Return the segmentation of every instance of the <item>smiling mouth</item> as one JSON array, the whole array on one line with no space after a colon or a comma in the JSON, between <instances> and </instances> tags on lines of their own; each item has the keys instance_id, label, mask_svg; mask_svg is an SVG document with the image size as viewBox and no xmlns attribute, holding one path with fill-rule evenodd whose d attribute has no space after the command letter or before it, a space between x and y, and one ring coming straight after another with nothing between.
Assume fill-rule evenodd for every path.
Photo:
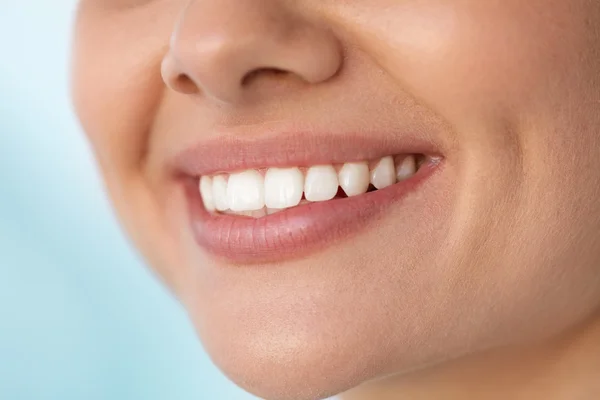
<instances>
[{"instance_id":1,"label":"smiling mouth","mask_svg":"<svg viewBox=\"0 0 600 400\"><path fill-rule=\"evenodd\" d=\"M182 153L175 161L175 168L184 178L190 225L196 242L208 254L226 264L244 265L276 263L305 256L357 234L370 224L377 223L388 208L402 200L443 169L444 158L434 145L405 135L402 141L393 140L388 136L378 141L365 136L316 136L290 135L250 141L232 137L202 143ZM408 215L425 212L427 207L420 201L398 210Z\"/></svg>"},{"instance_id":2,"label":"smiling mouth","mask_svg":"<svg viewBox=\"0 0 600 400\"><path fill-rule=\"evenodd\" d=\"M213 215L234 215L255 218L260 218L293 208L316 202L324 202L343 198L359 196L389 187L412 178L423 165L439 163L439 158L427 156L423 154L408 154L404 155L387 156L374 160L333 165L329 164L298 168L300 167L250 169L238 172L208 175L202 176L199 180L199 192L205 209Z\"/></svg>"}]
</instances>

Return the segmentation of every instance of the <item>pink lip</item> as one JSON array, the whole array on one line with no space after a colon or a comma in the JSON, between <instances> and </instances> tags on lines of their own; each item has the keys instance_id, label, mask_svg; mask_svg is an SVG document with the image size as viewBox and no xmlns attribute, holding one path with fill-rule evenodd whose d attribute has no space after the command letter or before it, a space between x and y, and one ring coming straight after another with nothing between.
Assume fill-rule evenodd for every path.
<instances>
[{"instance_id":1,"label":"pink lip","mask_svg":"<svg viewBox=\"0 0 600 400\"><path fill-rule=\"evenodd\" d=\"M296 167L305 167L322 164L342 164L347 162L373 160L386 156L401 154L425 154L433 156L439 155L440 147L422 139L423 135L403 135L401 140L392 136L376 140L364 134L358 135L349 134L343 135L316 135L308 133L278 134L257 138L251 135L249 139L242 139L238 136L225 136L216 140L200 142L179 154L171 166L175 171L186 176L199 176L254 168L295 166Z\"/></svg>"},{"instance_id":2,"label":"pink lip","mask_svg":"<svg viewBox=\"0 0 600 400\"><path fill-rule=\"evenodd\" d=\"M306 204L257 219L247 217L208 213L204 208L198 189L198 176L252 168L316 165L320 163L335 164L352 161L373 160L384 156L400 154L425 154L429 156L440 156L436 146L417 137L403 136L402 140L376 140L364 136L346 136L278 135L259 139L245 140L233 136L197 145L181 153L175 160L173 167L184 178L192 230L198 245L214 256L235 264L271 263L300 257L352 236L379 217L388 208L415 190L430 177L442 169L444 160L424 164L412 178L384 189L353 197Z\"/></svg>"},{"instance_id":3,"label":"pink lip","mask_svg":"<svg viewBox=\"0 0 600 400\"><path fill-rule=\"evenodd\" d=\"M441 169L442 164L431 164L423 165L414 177L384 189L354 197L337 199L325 202L311 203L289 209L258 219L238 216L210 214L204 209L195 180L191 180L186 189L193 232L197 243L212 254L238 264L270 263L299 257L324 247L336 241L349 237L380 215L391 205L399 201L435 173Z\"/></svg>"}]
</instances>

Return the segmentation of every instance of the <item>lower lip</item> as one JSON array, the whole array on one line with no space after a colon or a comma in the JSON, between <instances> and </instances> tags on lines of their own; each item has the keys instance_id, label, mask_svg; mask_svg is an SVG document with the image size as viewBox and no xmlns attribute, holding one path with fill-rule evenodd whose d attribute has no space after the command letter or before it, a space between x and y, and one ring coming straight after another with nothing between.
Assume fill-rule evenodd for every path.
<instances>
[{"instance_id":1,"label":"lower lip","mask_svg":"<svg viewBox=\"0 0 600 400\"><path fill-rule=\"evenodd\" d=\"M389 187L357 196L307 204L288 209L258 219L247 217L208 213L203 206L197 186L197 180L191 180L186 186L186 190L192 227L196 242L211 255L231 263L240 264L274 263L302 257L357 234L392 205L398 202L417 189L434 174L441 170L442 163L424 164L413 177Z\"/></svg>"}]
</instances>

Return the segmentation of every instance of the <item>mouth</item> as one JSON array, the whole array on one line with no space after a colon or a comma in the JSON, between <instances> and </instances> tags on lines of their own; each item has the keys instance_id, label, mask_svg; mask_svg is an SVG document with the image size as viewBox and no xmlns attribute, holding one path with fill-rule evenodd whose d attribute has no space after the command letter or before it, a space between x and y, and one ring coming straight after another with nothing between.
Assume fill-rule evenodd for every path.
<instances>
[{"instance_id":1,"label":"mouth","mask_svg":"<svg viewBox=\"0 0 600 400\"><path fill-rule=\"evenodd\" d=\"M384 215L387 209L418 189L429 178L442 168L443 158L430 144L413 141L402 145L351 138L344 141L321 140L303 141L288 139L283 145L280 140L266 141L257 144L234 139L201 145L186 152L179 158L179 170L183 172L191 226L197 244L211 255L230 263L241 264L272 263L302 257L357 234Z\"/></svg>"}]
</instances>

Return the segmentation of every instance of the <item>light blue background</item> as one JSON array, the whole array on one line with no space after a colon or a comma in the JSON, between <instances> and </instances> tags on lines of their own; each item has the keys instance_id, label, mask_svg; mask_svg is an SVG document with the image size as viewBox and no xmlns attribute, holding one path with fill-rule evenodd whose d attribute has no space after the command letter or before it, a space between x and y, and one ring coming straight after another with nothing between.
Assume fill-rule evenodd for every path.
<instances>
[{"instance_id":1,"label":"light blue background","mask_svg":"<svg viewBox=\"0 0 600 400\"><path fill-rule=\"evenodd\" d=\"M72 114L68 97L68 67L69 37L75 0L0 0L0 400L184 400L211 399L238 400L250 398L218 372L201 349L181 308L158 283L128 246L113 217L104 195L87 145Z\"/></svg>"}]
</instances>

